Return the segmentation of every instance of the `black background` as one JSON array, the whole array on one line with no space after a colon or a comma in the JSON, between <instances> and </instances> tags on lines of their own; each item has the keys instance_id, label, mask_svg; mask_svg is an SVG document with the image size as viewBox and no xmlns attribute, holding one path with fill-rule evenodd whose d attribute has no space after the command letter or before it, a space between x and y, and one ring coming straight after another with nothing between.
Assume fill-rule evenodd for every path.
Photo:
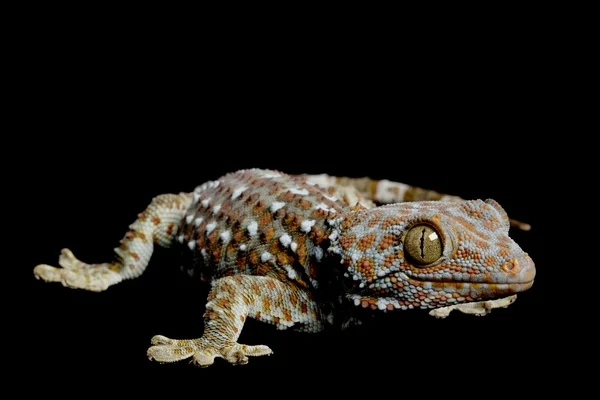
<instances>
[{"instance_id":1,"label":"black background","mask_svg":"<svg viewBox=\"0 0 600 400\"><path fill-rule=\"evenodd\" d=\"M130 374L190 370L201 373L185 362L163 365L148 361L145 353L155 333L175 338L196 338L202 333L202 315L208 288L181 275L165 250L158 250L142 277L117 285L102 293L92 293L34 280L32 270L39 262L56 265L60 248L70 248L79 259L91 263L108 261L130 224L157 194L192 190L196 185L240 168L272 168L288 173L323 173L398 181L469 198L496 199L512 217L533 224L530 232L512 231L511 235L536 262L538 276L532 289L520 295L516 303L482 318L453 313L446 320L437 320L420 310L381 314L370 324L347 331L312 335L283 331L249 319L238 341L271 346L274 356L251 359L249 365L233 368L220 359L208 371L226 369L228 374L258 369L301 368L360 371L363 376L398 375L458 375L457 370L500 371L506 367L533 368L543 334L545 274L543 212L540 202L544 169L534 159L540 151L530 136L538 131L536 71L525 63L486 52L466 63L469 52L452 55L465 62L413 62L401 68L379 52L359 64L296 59L293 52L284 52L278 63L267 63L256 53L253 58L194 60L185 52L162 43L160 53L130 45L100 49L100 39L63 47L40 37L31 57L22 64L22 90L13 98L19 124L13 133L17 141L4 147L5 155L16 155L18 161L9 162L6 170L20 202L11 214L17 221L10 224L18 241L18 282L11 309L26 346L16 346L24 372L39 371L62 376L106 373L121 378Z\"/></svg>"}]
</instances>

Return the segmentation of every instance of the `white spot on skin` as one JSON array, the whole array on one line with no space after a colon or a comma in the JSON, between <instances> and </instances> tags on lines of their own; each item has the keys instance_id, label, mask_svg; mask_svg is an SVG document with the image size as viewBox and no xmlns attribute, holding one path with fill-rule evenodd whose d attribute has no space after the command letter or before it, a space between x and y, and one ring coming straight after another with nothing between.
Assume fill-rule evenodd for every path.
<instances>
[{"instance_id":1,"label":"white spot on skin","mask_svg":"<svg viewBox=\"0 0 600 400\"><path fill-rule=\"evenodd\" d=\"M224 242L228 242L230 239L231 235L231 231L227 230L226 230L219 235L220 239Z\"/></svg>"},{"instance_id":2,"label":"white spot on skin","mask_svg":"<svg viewBox=\"0 0 600 400\"><path fill-rule=\"evenodd\" d=\"M323 249L319 247L315 247L313 251L314 251L314 255L317 261L321 262L323 255Z\"/></svg>"},{"instance_id":3,"label":"white spot on skin","mask_svg":"<svg viewBox=\"0 0 600 400\"><path fill-rule=\"evenodd\" d=\"M200 197L200 194L195 192L193 194L193 203L194 205L197 204L198 201Z\"/></svg>"},{"instance_id":4,"label":"white spot on skin","mask_svg":"<svg viewBox=\"0 0 600 400\"><path fill-rule=\"evenodd\" d=\"M206 233L209 234L216 228L217 224L218 223L214 221L208 224L207 223L206 229Z\"/></svg>"},{"instance_id":5,"label":"white spot on skin","mask_svg":"<svg viewBox=\"0 0 600 400\"><path fill-rule=\"evenodd\" d=\"M298 246L296 242L292 242L290 245L291 250L294 252L296 252Z\"/></svg>"},{"instance_id":6,"label":"white spot on skin","mask_svg":"<svg viewBox=\"0 0 600 400\"><path fill-rule=\"evenodd\" d=\"M277 178L281 177L281 175L276 173L266 173L262 174L262 177L269 179Z\"/></svg>"},{"instance_id":7,"label":"white spot on skin","mask_svg":"<svg viewBox=\"0 0 600 400\"><path fill-rule=\"evenodd\" d=\"M312 227L317 222L314 220L304 220L303 222L302 220L301 227L300 225L302 231L307 233L310 232Z\"/></svg>"},{"instance_id":8,"label":"white spot on skin","mask_svg":"<svg viewBox=\"0 0 600 400\"><path fill-rule=\"evenodd\" d=\"M306 182L315 185L315 184L325 188L336 185L336 180L335 178L325 174L320 174L318 175L310 175L306 177Z\"/></svg>"},{"instance_id":9,"label":"white spot on skin","mask_svg":"<svg viewBox=\"0 0 600 400\"><path fill-rule=\"evenodd\" d=\"M271 205L270 209L273 213L285 206L285 203L283 202L273 202Z\"/></svg>"},{"instance_id":10,"label":"white spot on skin","mask_svg":"<svg viewBox=\"0 0 600 400\"><path fill-rule=\"evenodd\" d=\"M196 241L194 240L188 242L188 247L193 251L195 249L196 245Z\"/></svg>"},{"instance_id":11,"label":"white spot on skin","mask_svg":"<svg viewBox=\"0 0 600 400\"><path fill-rule=\"evenodd\" d=\"M202 223L203 219L204 218L198 217L200 218L196 218L194 222L194 225L197 227Z\"/></svg>"},{"instance_id":12,"label":"white spot on skin","mask_svg":"<svg viewBox=\"0 0 600 400\"><path fill-rule=\"evenodd\" d=\"M404 200L404 196L409 187L408 185L401 183L393 182L384 179L377 183L376 193L374 199L379 202L384 203L388 203L399 202Z\"/></svg>"},{"instance_id":13,"label":"white spot on skin","mask_svg":"<svg viewBox=\"0 0 600 400\"><path fill-rule=\"evenodd\" d=\"M210 203L210 199L204 199L201 203L203 207L206 207L204 208L208 207L209 203Z\"/></svg>"},{"instance_id":14,"label":"white spot on skin","mask_svg":"<svg viewBox=\"0 0 600 400\"><path fill-rule=\"evenodd\" d=\"M329 200L333 202L336 202L337 200L337 198L332 196L329 196L325 195L324 197Z\"/></svg>"},{"instance_id":15,"label":"white spot on skin","mask_svg":"<svg viewBox=\"0 0 600 400\"><path fill-rule=\"evenodd\" d=\"M282 245L287 248L292 242L292 240L289 234L285 233L279 239Z\"/></svg>"},{"instance_id":16,"label":"white spot on skin","mask_svg":"<svg viewBox=\"0 0 600 400\"><path fill-rule=\"evenodd\" d=\"M328 238L333 242L334 241L337 239L339 234L337 230L333 230L331 234L330 234Z\"/></svg>"},{"instance_id":17,"label":"white spot on skin","mask_svg":"<svg viewBox=\"0 0 600 400\"><path fill-rule=\"evenodd\" d=\"M283 266L287 272L288 276L289 279L293 280L297 278L297 274L295 270L289 265L287 265L287 264Z\"/></svg>"},{"instance_id":18,"label":"white spot on skin","mask_svg":"<svg viewBox=\"0 0 600 400\"><path fill-rule=\"evenodd\" d=\"M255 221L251 221L247 228L247 229L250 236L254 236L257 235L258 229L258 223Z\"/></svg>"},{"instance_id":19,"label":"white spot on skin","mask_svg":"<svg viewBox=\"0 0 600 400\"><path fill-rule=\"evenodd\" d=\"M247 191L247 187L243 186L242 187L236 188L232 193L231 199L234 200L240 196L246 189Z\"/></svg>"},{"instance_id":20,"label":"white spot on skin","mask_svg":"<svg viewBox=\"0 0 600 400\"><path fill-rule=\"evenodd\" d=\"M217 214L221 207L221 204L218 204L214 206L213 209L213 214Z\"/></svg>"},{"instance_id":21,"label":"white spot on skin","mask_svg":"<svg viewBox=\"0 0 600 400\"><path fill-rule=\"evenodd\" d=\"M194 218L194 215L188 215L186 218L186 223L189 224L191 223Z\"/></svg>"},{"instance_id":22,"label":"white spot on skin","mask_svg":"<svg viewBox=\"0 0 600 400\"><path fill-rule=\"evenodd\" d=\"M245 244L241 244L239 247L240 250L242 251L246 251L247 247L247 245Z\"/></svg>"},{"instance_id":23,"label":"white spot on skin","mask_svg":"<svg viewBox=\"0 0 600 400\"><path fill-rule=\"evenodd\" d=\"M202 248L201 251L200 250L202 256L206 258L208 255L207 251L205 250L207 249Z\"/></svg>"},{"instance_id":24,"label":"white spot on skin","mask_svg":"<svg viewBox=\"0 0 600 400\"><path fill-rule=\"evenodd\" d=\"M179 243L183 244L183 243L185 239L184 235L183 234L179 236L178 237L177 239Z\"/></svg>"},{"instance_id":25,"label":"white spot on skin","mask_svg":"<svg viewBox=\"0 0 600 400\"><path fill-rule=\"evenodd\" d=\"M309 193L307 189L293 188L289 190L291 191L290 192L294 194L303 195L308 195Z\"/></svg>"},{"instance_id":26,"label":"white spot on skin","mask_svg":"<svg viewBox=\"0 0 600 400\"><path fill-rule=\"evenodd\" d=\"M263 263L269 261L272 257L272 255L268 252L263 252L261 255L261 260Z\"/></svg>"},{"instance_id":27,"label":"white spot on skin","mask_svg":"<svg viewBox=\"0 0 600 400\"><path fill-rule=\"evenodd\" d=\"M320 203L315 207L317 209L321 209L325 211L329 211L332 209L324 203Z\"/></svg>"}]
</instances>

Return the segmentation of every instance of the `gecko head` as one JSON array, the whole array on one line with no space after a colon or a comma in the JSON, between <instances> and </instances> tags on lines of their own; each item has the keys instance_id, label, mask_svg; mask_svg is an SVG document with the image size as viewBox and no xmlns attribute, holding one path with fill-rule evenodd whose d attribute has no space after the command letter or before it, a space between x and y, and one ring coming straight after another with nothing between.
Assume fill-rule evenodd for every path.
<instances>
[{"instance_id":1,"label":"gecko head","mask_svg":"<svg viewBox=\"0 0 600 400\"><path fill-rule=\"evenodd\" d=\"M341 255L341 262L346 266L346 275L354 281L348 295L358 306L383 309L436 308L462 303L479 301L504 297L527 290L532 286L535 275L534 261L509 237L509 219L502 207L494 200L472 200L461 202L442 202L434 201L401 203L352 212L344 221L339 221L337 238L332 242L332 250Z\"/></svg>"}]
</instances>

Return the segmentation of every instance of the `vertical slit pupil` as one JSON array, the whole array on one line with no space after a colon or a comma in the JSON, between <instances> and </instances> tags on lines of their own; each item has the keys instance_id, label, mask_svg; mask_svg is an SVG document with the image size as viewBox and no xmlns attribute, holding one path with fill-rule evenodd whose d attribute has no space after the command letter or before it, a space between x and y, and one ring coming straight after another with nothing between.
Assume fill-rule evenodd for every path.
<instances>
[{"instance_id":1,"label":"vertical slit pupil","mask_svg":"<svg viewBox=\"0 0 600 400\"><path fill-rule=\"evenodd\" d=\"M421 256L424 260L424 242L425 238L426 228L423 228L422 233L421 239L420 240L420 244Z\"/></svg>"}]
</instances>

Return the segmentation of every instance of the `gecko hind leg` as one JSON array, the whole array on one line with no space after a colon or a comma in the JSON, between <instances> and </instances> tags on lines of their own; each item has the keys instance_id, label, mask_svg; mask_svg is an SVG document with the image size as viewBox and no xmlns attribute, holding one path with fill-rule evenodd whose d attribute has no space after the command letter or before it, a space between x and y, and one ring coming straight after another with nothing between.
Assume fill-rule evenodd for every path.
<instances>
[{"instance_id":1,"label":"gecko hind leg","mask_svg":"<svg viewBox=\"0 0 600 400\"><path fill-rule=\"evenodd\" d=\"M69 249L63 249L59 257L59 265L63 268L56 268L52 266L44 264L40 264L34 268L34 274L37 279L42 279L48 282L60 282L64 286L74 288L79 288L97 292L105 290L110 286L119 282L124 278L118 273L119 267L115 264L110 263L96 264L87 264L77 259Z\"/></svg>"},{"instance_id":2,"label":"gecko hind leg","mask_svg":"<svg viewBox=\"0 0 600 400\"><path fill-rule=\"evenodd\" d=\"M33 270L35 278L50 282L59 282L68 287L100 292L125 279L131 279L141 275L146 268L152 255L155 243L164 247L170 246L177 233L177 228L186 211L192 202L192 195L185 193L177 194L165 194L155 197L145 211L139 214L137 219L129 226L129 230L120 242L120 246L115 249L116 256L113 262L97 264L87 264L77 259L69 249L63 249L59 258L59 265L63 268L58 268L45 264L37 265Z\"/></svg>"}]
</instances>

